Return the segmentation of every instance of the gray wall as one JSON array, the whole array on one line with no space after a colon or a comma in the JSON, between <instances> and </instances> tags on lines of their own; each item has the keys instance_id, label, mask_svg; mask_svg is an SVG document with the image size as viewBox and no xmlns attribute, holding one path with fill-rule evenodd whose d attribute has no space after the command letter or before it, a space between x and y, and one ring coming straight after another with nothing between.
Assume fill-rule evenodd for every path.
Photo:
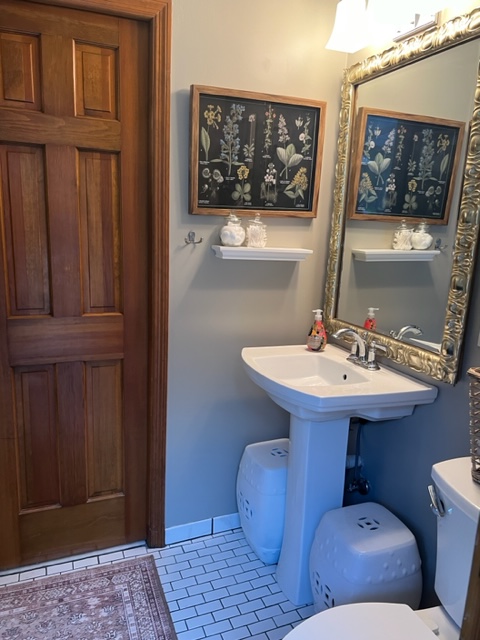
<instances>
[{"instance_id":1,"label":"gray wall","mask_svg":"<svg viewBox=\"0 0 480 640\"><path fill-rule=\"evenodd\" d=\"M240 353L243 346L303 342L323 294L332 199L341 77L347 55L324 50L334 18L336 1L303 0L293 8L288 2L275 0L246 0L240 4L232 0L173 0L172 103L171 143L170 322L166 499L166 527L171 527L236 512L235 483L239 460L246 444L288 434L288 415L265 396L247 377L242 368ZM309 248L314 252L304 263L224 261L214 256L211 244L218 243L223 217L188 214L189 85L198 84L327 101L326 129L318 217L312 220L289 218L267 218L269 246ZM190 229L205 240L199 246L186 246L184 239Z\"/></svg>"},{"instance_id":2,"label":"gray wall","mask_svg":"<svg viewBox=\"0 0 480 640\"><path fill-rule=\"evenodd\" d=\"M232 0L173 0L172 97L171 143L170 323L166 497L166 527L171 527L235 512L235 479L239 461L246 443L284 436L288 433L288 415L256 388L245 375L239 358L242 346L302 343L312 318L311 310L322 304L331 211L342 69L355 59L323 49L333 23L336 0L303 0L292 5L284 0L246 0L240 5ZM200 84L318 99L327 101L327 123L318 216L313 220L282 218L268 219L269 245L311 248L315 253L302 263L224 261L214 257L210 245L217 242L223 219L215 216L191 216L188 208L189 85ZM364 430L362 454L373 489L368 498L380 501L404 519L418 537L426 571L427 600L432 598L435 523L425 494L432 462L468 453L468 404L466 368L480 363L480 353L476 346L480 317L475 301L479 293L477 284L469 320L464 361L459 383L454 387L442 384L436 404L418 409L412 417L398 421L368 425ZM186 246L183 241L190 229L205 240L199 246Z\"/></svg>"}]
</instances>

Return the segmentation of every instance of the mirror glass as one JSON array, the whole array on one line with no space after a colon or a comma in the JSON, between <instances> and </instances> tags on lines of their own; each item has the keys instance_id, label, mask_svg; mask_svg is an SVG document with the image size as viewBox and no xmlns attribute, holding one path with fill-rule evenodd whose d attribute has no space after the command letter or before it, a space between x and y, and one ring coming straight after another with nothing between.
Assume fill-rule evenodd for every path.
<instances>
[{"instance_id":1,"label":"mirror glass","mask_svg":"<svg viewBox=\"0 0 480 640\"><path fill-rule=\"evenodd\" d=\"M478 233L479 187L479 162L476 147L480 127L478 70L480 50L479 8L466 17L452 21L411 39L346 70L343 84L335 194L325 305L326 323L331 332L346 326L362 327L369 307L378 307L376 332L367 331L367 341L374 339L386 346L388 355L393 360L439 380L454 383L456 378ZM394 230L402 220L388 221L349 219L346 210L350 174L352 170L352 148L357 112L362 107L464 122L466 126L459 163L454 182L450 214L447 224L431 224L429 231L438 250L431 260L409 261L391 261L391 254L374 261L359 256L353 250L391 249ZM415 328L397 340L399 329L411 325ZM414 215L421 221L421 211Z\"/></svg>"}]
</instances>

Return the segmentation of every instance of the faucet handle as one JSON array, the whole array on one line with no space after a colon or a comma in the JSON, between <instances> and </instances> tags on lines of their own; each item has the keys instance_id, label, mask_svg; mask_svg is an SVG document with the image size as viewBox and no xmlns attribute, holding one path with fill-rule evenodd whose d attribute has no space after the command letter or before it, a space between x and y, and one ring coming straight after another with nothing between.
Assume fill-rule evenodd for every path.
<instances>
[{"instance_id":1,"label":"faucet handle","mask_svg":"<svg viewBox=\"0 0 480 640\"><path fill-rule=\"evenodd\" d=\"M376 356L377 352L382 352L385 356L387 353L387 348L383 345L378 343L374 339L368 346L367 369L373 371L381 369L376 360Z\"/></svg>"},{"instance_id":2,"label":"faucet handle","mask_svg":"<svg viewBox=\"0 0 480 640\"><path fill-rule=\"evenodd\" d=\"M359 357L358 352L358 345L356 341L352 339L351 350L349 356L348 355L347 360L355 363L358 362Z\"/></svg>"}]
</instances>

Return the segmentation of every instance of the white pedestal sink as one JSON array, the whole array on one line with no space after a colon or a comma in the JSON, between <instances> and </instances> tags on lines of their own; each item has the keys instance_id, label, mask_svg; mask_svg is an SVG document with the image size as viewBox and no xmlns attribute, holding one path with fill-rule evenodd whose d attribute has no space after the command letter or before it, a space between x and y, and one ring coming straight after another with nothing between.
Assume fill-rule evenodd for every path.
<instances>
[{"instance_id":1,"label":"white pedestal sink","mask_svg":"<svg viewBox=\"0 0 480 640\"><path fill-rule=\"evenodd\" d=\"M360 417L374 421L399 418L412 414L415 405L433 403L437 394L436 388L384 367L377 371L368 371L346 360L348 352L329 343L323 353L309 352L304 346L250 347L242 349L242 358L249 377L266 392L279 405L290 412L290 445L284 538L277 568L277 579L280 587L289 600L296 605L307 604L313 602L308 567L310 550L317 525L325 512L342 506L349 423L351 417Z\"/></svg>"}]
</instances>

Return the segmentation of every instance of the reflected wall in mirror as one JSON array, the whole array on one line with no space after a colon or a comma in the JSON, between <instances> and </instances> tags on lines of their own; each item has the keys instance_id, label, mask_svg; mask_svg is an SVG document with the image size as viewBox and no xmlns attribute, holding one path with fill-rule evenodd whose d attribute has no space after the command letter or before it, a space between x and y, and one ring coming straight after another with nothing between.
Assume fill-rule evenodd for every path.
<instances>
[{"instance_id":1,"label":"reflected wall in mirror","mask_svg":"<svg viewBox=\"0 0 480 640\"><path fill-rule=\"evenodd\" d=\"M480 29L480 8L467 15L460 17L369 58L345 71L343 85L333 214L325 302L325 321L330 332L349 326L362 327L369 307L378 307L376 332L367 331L367 341L374 339L386 346L388 357L398 363L442 381L454 384L457 375L474 264L479 225L480 197L480 155L478 151L480 136L480 81L479 77ZM352 170L352 144L356 117L361 107L387 110L465 122L466 130L456 178L453 185L451 209L448 224L431 226L430 231L438 248L429 261L413 252L404 257L391 249L394 230L401 221L366 221L347 218L348 180ZM409 325L419 327L423 333L408 332L400 339L393 338L400 329Z\"/></svg>"}]
</instances>

